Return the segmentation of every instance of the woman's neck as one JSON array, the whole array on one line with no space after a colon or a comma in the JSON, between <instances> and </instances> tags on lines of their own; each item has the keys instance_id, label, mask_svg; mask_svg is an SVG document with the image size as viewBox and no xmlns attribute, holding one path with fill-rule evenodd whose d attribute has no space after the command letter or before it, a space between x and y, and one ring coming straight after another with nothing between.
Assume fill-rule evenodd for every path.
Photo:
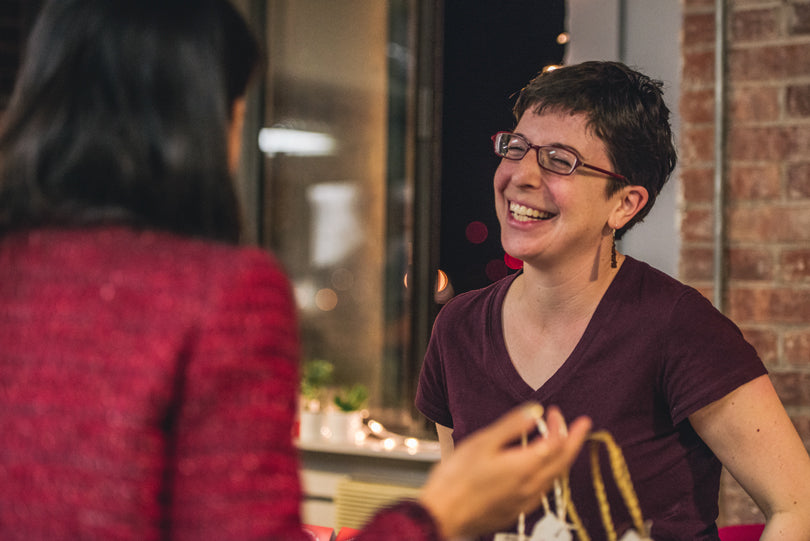
<instances>
[{"instance_id":1,"label":"woman's neck","mask_svg":"<svg viewBox=\"0 0 810 541\"><path fill-rule=\"evenodd\" d=\"M610 259L598 258L594 264L577 266L570 265L565 268L539 268L528 264L524 265L522 275L517 278L512 286L512 301L519 305L520 312L541 322L555 321L561 324L585 317L590 318L626 258L618 253L616 269L611 266Z\"/></svg>"}]
</instances>

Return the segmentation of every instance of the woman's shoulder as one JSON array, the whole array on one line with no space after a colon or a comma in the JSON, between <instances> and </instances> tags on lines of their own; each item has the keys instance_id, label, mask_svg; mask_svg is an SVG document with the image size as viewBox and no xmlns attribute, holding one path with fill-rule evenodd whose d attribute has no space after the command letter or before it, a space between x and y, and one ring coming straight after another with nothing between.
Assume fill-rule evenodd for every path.
<instances>
[{"instance_id":1,"label":"woman's shoulder","mask_svg":"<svg viewBox=\"0 0 810 541\"><path fill-rule=\"evenodd\" d=\"M685 296L690 297L695 295L702 296L695 288L682 282L670 275L645 262L627 256L622 266L620 275L621 279L616 281L619 288L634 291L644 298L654 298L660 300L667 298L676 300Z\"/></svg>"},{"instance_id":2,"label":"woman's shoulder","mask_svg":"<svg viewBox=\"0 0 810 541\"><path fill-rule=\"evenodd\" d=\"M233 281L242 277L282 282L287 279L282 266L270 252L257 247L240 246L158 230L142 229L125 226L100 226L96 227L37 229L6 235L3 240L4 251L8 256L35 262L40 267L79 273L91 279L137 277L144 288L150 284L182 289L195 286L209 286L213 283Z\"/></svg>"},{"instance_id":3,"label":"woman's shoulder","mask_svg":"<svg viewBox=\"0 0 810 541\"><path fill-rule=\"evenodd\" d=\"M437 321L450 319L454 320L467 319L479 317L488 317L491 310L495 307L501 305L508 289L517 274L511 274L484 287L460 293L451 298L440 310Z\"/></svg>"},{"instance_id":4,"label":"woman's shoulder","mask_svg":"<svg viewBox=\"0 0 810 541\"><path fill-rule=\"evenodd\" d=\"M718 317L719 313L708 298L696 288L684 283L647 263L628 257L622 267L621 279L616 281L616 288L610 293L613 300L620 298L622 305L632 307L634 313L645 320L651 325L653 321L670 322L674 320L686 320L701 321Z\"/></svg>"}]
</instances>

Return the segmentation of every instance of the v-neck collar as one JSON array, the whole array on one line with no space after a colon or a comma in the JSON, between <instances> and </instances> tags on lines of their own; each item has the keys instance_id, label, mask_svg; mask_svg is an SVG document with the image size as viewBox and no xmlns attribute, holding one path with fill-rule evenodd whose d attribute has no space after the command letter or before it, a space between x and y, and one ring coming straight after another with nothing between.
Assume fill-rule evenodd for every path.
<instances>
[{"instance_id":1,"label":"v-neck collar","mask_svg":"<svg viewBox=\"0 0 810 541\"><path fill-rule=\"evenodd\" d=\"M592 342L601 333L605 322L610 321L618 309L617 292L622 290L621 283L628 279L637 261L626 255L625 260L599 302L583 334L570 354L557 371L553 373L543 385L535 390L524 380L515 367L506 347L503 329L503 307L506 295L515 280L523 271L519 271L504 281L497 295L493 296L489 311L489 346L494 353L494 364L493 368L510 393L519 401L534 400L545 403L547 398L553 395L563 387L569 384L576 375L578 367L587 357L587 352Z\"/></svg>"}]
</instances>

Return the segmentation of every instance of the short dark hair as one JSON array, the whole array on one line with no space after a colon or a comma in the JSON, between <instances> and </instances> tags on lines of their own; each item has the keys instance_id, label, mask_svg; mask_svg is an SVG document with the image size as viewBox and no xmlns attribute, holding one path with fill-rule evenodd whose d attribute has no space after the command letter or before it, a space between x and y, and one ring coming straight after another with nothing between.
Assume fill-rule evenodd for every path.
<instances>
[{"instance_id":1,"label":"short dark hair","mask_svg":"<svg viewBox=\"0 0 810 541\"><path fill-rule=\"evenodd\" d=\"M626 177L631 184L644 186L649 194L649 201L630 222L616 232L617 239L648 214L661 190L675 167L677 159L669 120L670 112L663 99L663 84L619 62L589 61L544 72L535 77L519 94L513 112L518 122L527 109L538 115L545 111L557 111L586 115L589 127L604 143L614 171ZM622 181L612 178L608 184L608 196L616 192L622 185Z\"/></svg>"},{"instance_id":2,"label":"short dark hair","mask_svg":"<svg viewBox=\"0 0 810 541\"><path fill-rule=\"evenodd\" d=\"M117 221L231 242L239 241L240 214L227 159L227 131L234 101L245 92L260 59L260 48L243 18L227 0L53 0L45 4L32 31L12 98L0 128L0 231L50 225L73 225Z\"/></svg>"}]
</instances>

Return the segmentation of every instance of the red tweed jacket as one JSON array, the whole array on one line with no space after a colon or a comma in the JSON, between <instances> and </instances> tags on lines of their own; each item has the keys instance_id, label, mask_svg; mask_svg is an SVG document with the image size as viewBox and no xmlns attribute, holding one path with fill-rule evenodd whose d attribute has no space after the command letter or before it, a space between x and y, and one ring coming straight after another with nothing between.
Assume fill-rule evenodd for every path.
<instances>
[{"instance_id":1,"label":"red tweed jacket","mask_svg":"<svg viewBox=\"0 0 810 541\"><path fill-rule=\"evenodd\" d=\"M290 437L296 402L298 346L294 305L288 283L278 264L261 250L235 247L154 232L140 232L121 227L68 230L37 230L0 237L0 539L193 539L197 540L308 539L300 530L298 459ZM364 539L435 539L435 524L419 505L408 504L379 514L365 532Z\"/></svg>"}]
</instances>

